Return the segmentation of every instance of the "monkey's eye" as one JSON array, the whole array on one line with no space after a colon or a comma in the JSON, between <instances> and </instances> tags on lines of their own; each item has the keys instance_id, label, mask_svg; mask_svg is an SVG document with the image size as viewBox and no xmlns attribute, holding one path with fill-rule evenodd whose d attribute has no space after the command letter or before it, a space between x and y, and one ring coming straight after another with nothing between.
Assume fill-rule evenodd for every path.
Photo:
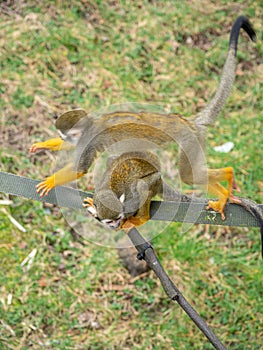
<instances>
[{"instance_id":1,"label":"monkey's eye","mask_svg":"<svg viewBox=\"0 0 263 350\"><path fill-rule=\"evenodd\" d=\"M101 222L107 225L109 225L113 223L115 223L120 220L124 218L124 214L122 213L120 213L118 217L114 220L110 219L105 219L101 220Z\"/></svg>"}]
</instances>

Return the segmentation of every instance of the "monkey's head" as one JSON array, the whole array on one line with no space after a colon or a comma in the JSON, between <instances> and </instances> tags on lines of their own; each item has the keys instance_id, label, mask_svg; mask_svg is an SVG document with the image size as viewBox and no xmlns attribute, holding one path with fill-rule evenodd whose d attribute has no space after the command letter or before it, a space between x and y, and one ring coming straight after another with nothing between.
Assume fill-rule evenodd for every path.
<instances>
[{"instance_id":1,"label":"monkey's head","mask_svg":"<svg viewBox=\"0 0 263 350\"><path fill-rule=\"evenodd\" d=\"M96 218L99 221L113 229L118 229L121 225L125 217L124 212L124 206L125 194L121 195L119 199L114 192L110 190L102 190L95 193L93 197L93 204L87 207L90 214Z\"/></svg>"}]
</instances>

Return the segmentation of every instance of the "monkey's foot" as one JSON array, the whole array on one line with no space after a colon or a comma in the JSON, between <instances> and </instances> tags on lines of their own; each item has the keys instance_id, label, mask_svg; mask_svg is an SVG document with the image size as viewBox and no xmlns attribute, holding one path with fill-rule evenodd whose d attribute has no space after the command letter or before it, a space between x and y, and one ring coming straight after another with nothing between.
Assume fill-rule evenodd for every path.
<instances>
[{"instance_id":1,"label":"monkey's foot","mask_svg":"<svg viewBox=\"0 0 263 350\"><path fill-rule=\"evenodd\" d=\"M41 197L48 195L51 190L55 187L54 178L55 177L51 176L47 178L47 179L40 183L36 185L36 191L40 196Z\"/></svg>"},{"instance_id":2,"label":"monkey's foot","mask_svg":"<svg viewBox=\"0 0 263 350\"><path fill-rule=\"evenodd\" d=\"M90 197L86 197L83 202L83 206L87 208L88 212L94 217L97 217L97 211L95 205L94 207L93 199Z\"/></svg>"},{"instance_id":3,"label":"monkey's foot","mask_svg":"<svg viewBox=\"0 0 263 350\"><path fill-rule=\"evenodd\" d=\"M217 201L208 201L208 205L206 206L206 210L212 209L213 210L220 213L221 215L222 220L225 220L224 207L225 209L226 201L219 200Z\"/></svg>"},{"instance_id":4,"label":"monkey's foot","mask_svg":"<svg viewBox=\"0 0 263 350\"><path fill-rule=\"evenodd\" d=\"M221 215L222 220L225 220L224 210L226 205L227 199L223 199L225 200L211 201L209 201L207 206L206 209L207 210L211 209L215 211L220 213ZM238 204L242 204L242 201L237 197L231 194L228 199L230 203Z\"/></svg>"}]
</instances>

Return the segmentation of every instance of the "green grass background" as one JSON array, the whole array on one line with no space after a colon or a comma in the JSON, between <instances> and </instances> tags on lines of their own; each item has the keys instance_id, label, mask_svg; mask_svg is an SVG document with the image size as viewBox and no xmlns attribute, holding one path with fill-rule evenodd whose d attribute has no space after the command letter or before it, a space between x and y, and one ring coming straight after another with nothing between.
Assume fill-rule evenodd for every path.
<instances>
[{"instance_id":1,"label":"green grass background","mask_svg":"<svg viewBox=\"0 0 263 350\"><path fill-rule=\"evenodd\" d=\"M263 190L262 173L263 72L262 65L262 19L263 8L262 1L148 1L144 0L134 1L17 1L0 1L0 26L1 68L0 75L1 111L1 170L35 178L45 178L56 158L50 154L28 155L28 148L32 142L56 136L53 117L71 108L80 107L91 111L114 104L129 101L162 104L165 109L188 116L193 115L200 111L216 90L227 52L229 31L237 15L242 14L249 16L257 32L258 41L253 45L242 32L239 42L237 77L228 102L213 128L208 131L208 163L212 168L233 165L242 196L261 202ZM178 306L169 301L152 272L133 280L119 261L116 250L88 243L85 247L72 239L70 229L58 208L1 194L1 200L12 200L10 205L0 204L0 349L191 349L211 349L212 347ZM229 349L263 349L263 272L258 229L209 227L196 225L188 233L180 234L180 224L172 224L153 241L163 264L177 285ZM213 147L232 140L236 145L229 154L221 154L213 151ZM20 264L34 248L38 250L30 269L23 268ZM22 233L10 220L10 214L27 230ZM175 149L171 148L172 162L177 160Z\"/></svg>"}]
</instances>

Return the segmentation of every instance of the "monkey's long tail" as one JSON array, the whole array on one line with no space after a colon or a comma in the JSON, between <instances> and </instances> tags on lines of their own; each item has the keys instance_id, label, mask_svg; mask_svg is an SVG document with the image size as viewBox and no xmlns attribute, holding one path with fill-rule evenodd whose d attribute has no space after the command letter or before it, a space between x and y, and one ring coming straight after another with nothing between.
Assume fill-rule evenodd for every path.
<instances>
[{"instance_id":1,"label":"monkey's long tail","mask_svg":"<svg viewBox=\"0 0 263 350\"><path fill-rule=\"evenodd\" d=\"M237 51L238 41L240 30L242 28L245 30L252 41L256 41L256 34L251 24L247 18L243 16L239 16L236 20L233 26L230 34L229 47L228 55L224 66L222 75L221 80L219 86L215 95L209 104L205 108L202 112L198 113L195 119L196 124L201 126L212 125L223 106L230 93L231 87L234 81L235 77L235 67L236 69L235 59Z\"/></svg>"}]
</instances>

